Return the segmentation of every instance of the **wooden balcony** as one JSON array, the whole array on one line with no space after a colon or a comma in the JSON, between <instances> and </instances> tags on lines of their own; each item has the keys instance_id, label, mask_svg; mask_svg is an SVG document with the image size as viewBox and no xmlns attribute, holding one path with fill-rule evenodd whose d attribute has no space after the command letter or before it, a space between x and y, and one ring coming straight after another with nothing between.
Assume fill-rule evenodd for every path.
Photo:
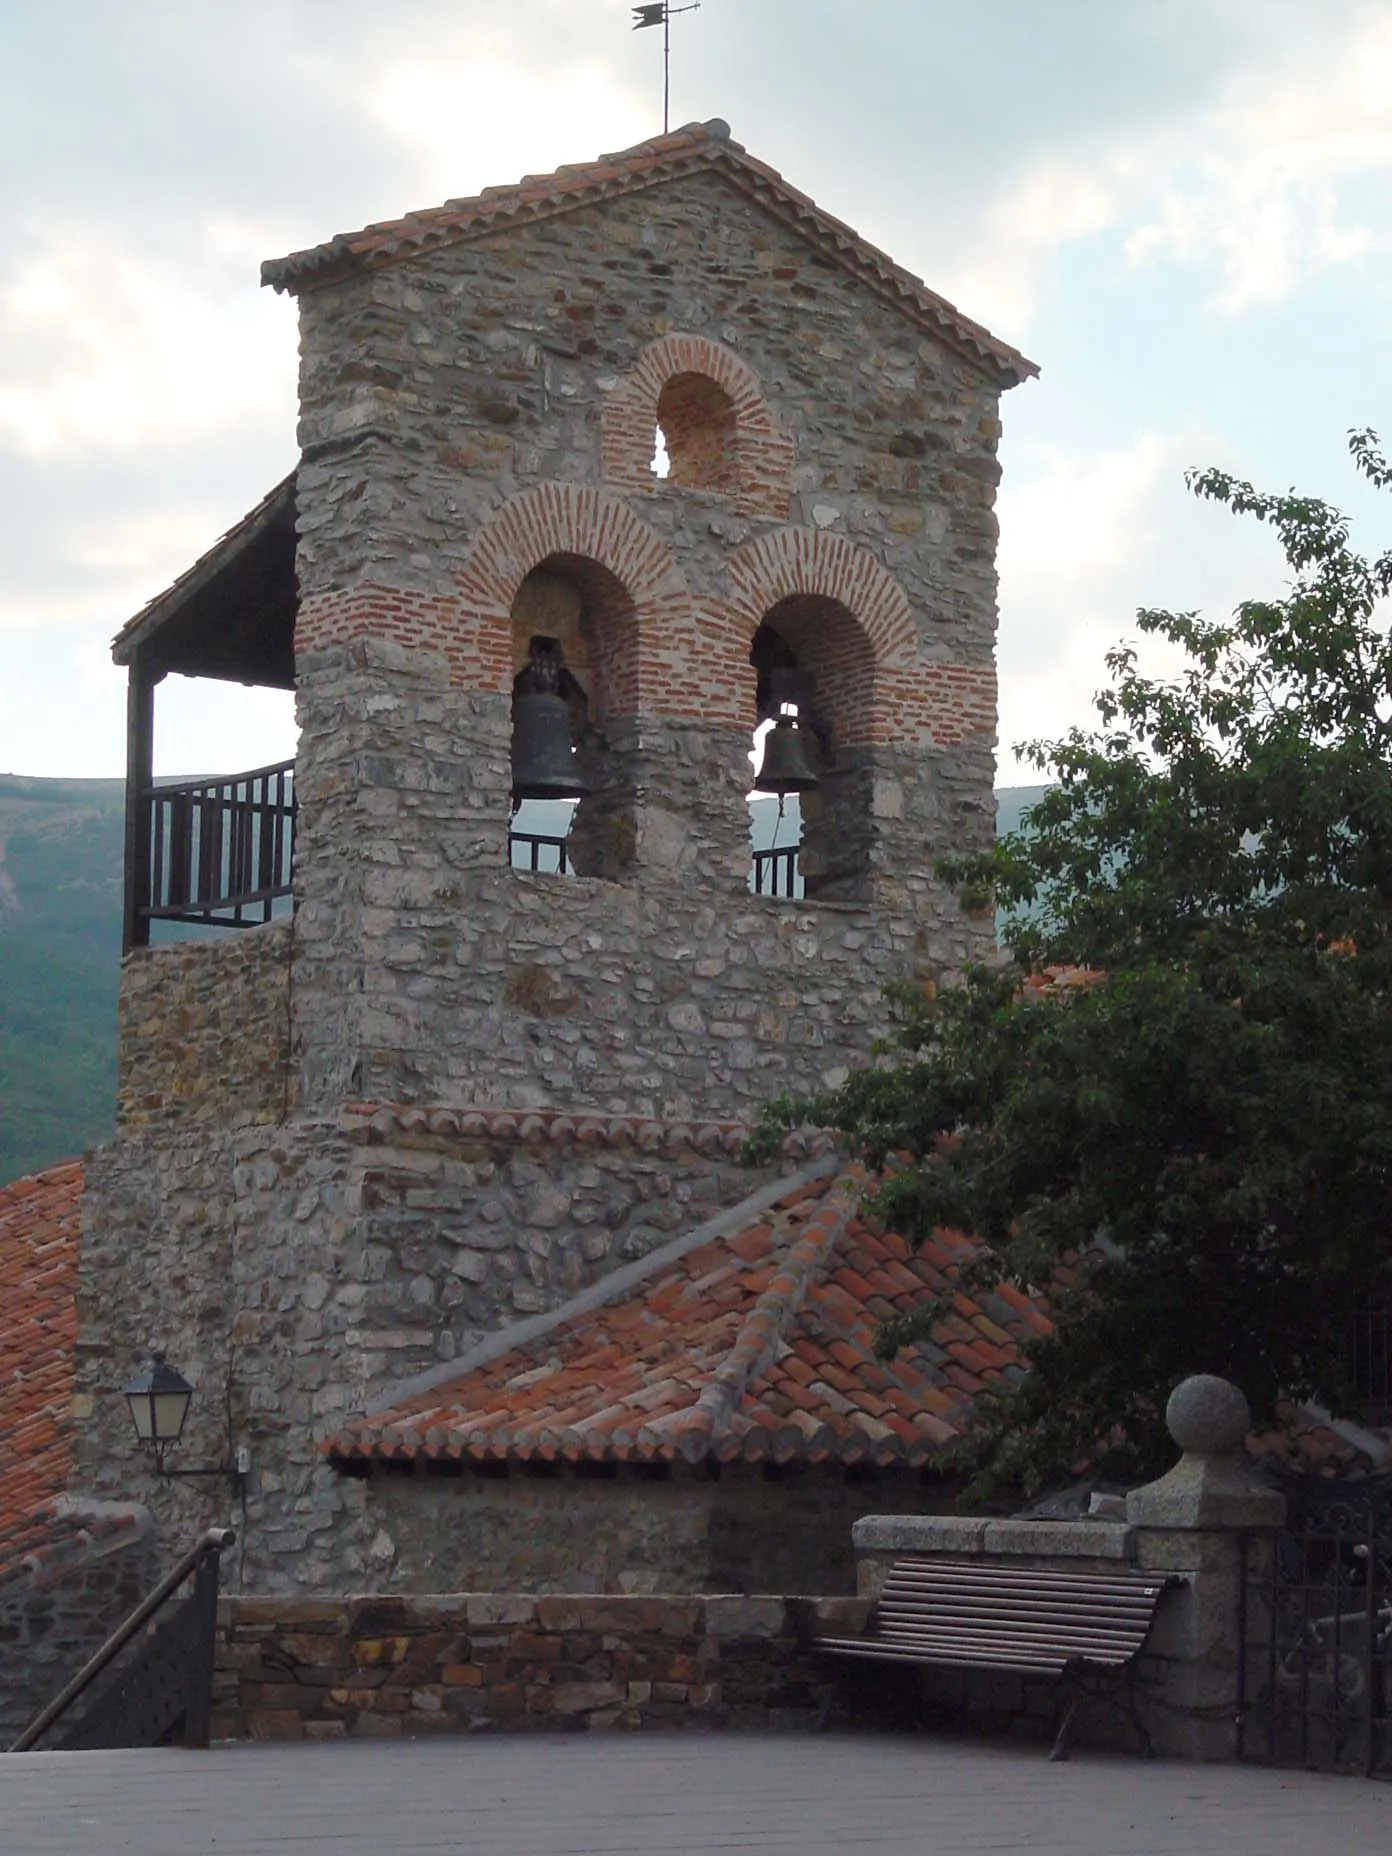
<instances>
[{"instance_id":1,"label":"wooden balcony","mask_svg":"<svg viewBox=\"0 0 1392 1856\"><path fill-rule=\"evenodd\" d=\"M128 917L132 924L131 945L147 945L154 920L237 928L270 921L276 901L291 894L295 821L294 762L290 761L210 780L151 786L140 792L135 810L133 856L127 859Z\"/></svg>"}]
</instances>

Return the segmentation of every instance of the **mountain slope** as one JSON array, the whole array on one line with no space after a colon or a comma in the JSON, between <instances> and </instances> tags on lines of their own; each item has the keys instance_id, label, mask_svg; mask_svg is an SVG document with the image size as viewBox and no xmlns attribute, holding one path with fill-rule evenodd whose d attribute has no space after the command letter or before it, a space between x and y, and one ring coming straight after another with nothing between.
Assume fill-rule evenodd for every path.
<instances>
[{"instance_id":1,"label":"mountain slope","mask_svg":"<svg viewBox=\"0 0 1392 1856\"><path fill-rule=\"evenodd\" d=\"M114 1116L117 988L119 971L123 821L123 782L45 780L0 776L0 1184L109 1138Z\"/></svg>"}]
</instances>

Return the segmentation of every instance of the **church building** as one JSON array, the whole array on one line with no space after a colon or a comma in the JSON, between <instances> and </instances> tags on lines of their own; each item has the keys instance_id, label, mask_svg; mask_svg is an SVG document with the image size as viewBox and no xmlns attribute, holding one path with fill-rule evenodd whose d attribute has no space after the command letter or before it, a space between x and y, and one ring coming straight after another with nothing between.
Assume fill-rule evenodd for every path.
<instances>
[{"instance_id":1,"label":"church building","mask_svg":"<svg viewBox=\"0 0 1392 1856\"><path fill-rule=\"evenodd\" d=\"M967 1303L931 1342L889 1364L872 1357L876 1322L952 1276L953 1240L915 1255L867 1215L860 1179L815 1140L792 1141L776 1166L743 1165L743 1140L764 1101L831 1088L871 1055L890 983L927 984L993 952L994 920L964 912L934 872L943 854L984 848L993 837L999 398L1036 368L787 183L715 122L365 229L264 265L263 280L299 307L299 464L239 525L119 633L114 655L130 677L127 863L118 1137L86 1162L79 1250L71 1487L146 1505L170 1551L232 1506L244 1590L833 1590L848 1584L854 1516L942 1503L935 1463L984 1382L1020 1370L1015 1344L1042 1317L1022 1302ZM293 764L167 785L151 777L161 679L174 672L295 690L300 743ZM161 1455L137 1442L124 1390L157 1350L194 1391L183 1435Z\"/></svg>"}]
</instances>

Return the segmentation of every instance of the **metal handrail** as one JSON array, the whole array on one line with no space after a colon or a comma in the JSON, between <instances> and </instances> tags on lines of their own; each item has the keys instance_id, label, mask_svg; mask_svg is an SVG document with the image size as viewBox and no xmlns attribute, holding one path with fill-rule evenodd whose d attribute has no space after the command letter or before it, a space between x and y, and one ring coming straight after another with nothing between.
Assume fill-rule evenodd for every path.
<instances>
[{"instance_id":1,"label":"metal handrail","mask_svg":"<svg viewBox=\"0 0 1392 1856\"><path fill-rule=\"evenodd\" d=\"M8 1750L13 1753L28 1750L64 1713L182 1584L204 1555L210 1552L219 1555L236 1541L235 1530L215 1527L207 1530L115 1631L107 1641L18 1737Z\"/></svg>"}]
</instances>

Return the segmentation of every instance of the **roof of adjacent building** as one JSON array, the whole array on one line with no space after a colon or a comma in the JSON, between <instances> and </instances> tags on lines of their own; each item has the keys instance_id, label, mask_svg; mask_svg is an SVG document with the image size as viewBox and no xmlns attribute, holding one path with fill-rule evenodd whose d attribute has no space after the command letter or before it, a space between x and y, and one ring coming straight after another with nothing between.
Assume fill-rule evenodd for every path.
<instances>
[{"instance_id":1,"label":"roof of adjacent building","mask_svg":"<svg viewBox=\"0 0 1392 1856\"><path fill-rule=\"evenodd\" d=\"M793 1461L916 1466L928 1464L957 1438L981 1389L1024 1372L1020 1343L1050 1326L1042 1309L1009 1285L975 1299L953 1288L971 1240L941 1232L915 1252L901 1237L875 1228L866 1211L864 1172L852 1169L796 1185L770 1207L694 1248L684 1239L649 1255L643 1281L597 1307L595 1290L516 1334L492 1337L447 1379L386 1410L350 1421L326 1447L336 1461ZM879 1325L938 1294L951 1295L951 1308L927 1339L886 1362L875 1357Z\"/></svg>"},{"instance_id":2,"label":"roof of adjacent building","mask_svg":"<svg viewBox=\"0 0 1392 1856\"><path fill-rule=\"evenodd\" d=\"M84 1167L72 1160L0 1189L0 1572L48 1536L49 1504L65 1490L72 1464L72 1402L75 1390L76 1282Z\"/></svg>"},{"instance_id":3,"label":"roof of adjacent building","mask_svg":"<svg viewBox=\"0 0 1392 1856\"><path fill-rule=\"evenodd\" d=\"M338 235L323 244L262 264L262 281L278 290L295 291L340 278L360 268L382 265L517 225L541 220L708 171L714 172L844 269L869 284L904 313L1011 385L1038 373L1037 365L989 332L787 182L732 138L728 124L715 119L687 126L591 162L563 166L555 172L485 189L481 194Z\"/></svg>"}]
</instances>

